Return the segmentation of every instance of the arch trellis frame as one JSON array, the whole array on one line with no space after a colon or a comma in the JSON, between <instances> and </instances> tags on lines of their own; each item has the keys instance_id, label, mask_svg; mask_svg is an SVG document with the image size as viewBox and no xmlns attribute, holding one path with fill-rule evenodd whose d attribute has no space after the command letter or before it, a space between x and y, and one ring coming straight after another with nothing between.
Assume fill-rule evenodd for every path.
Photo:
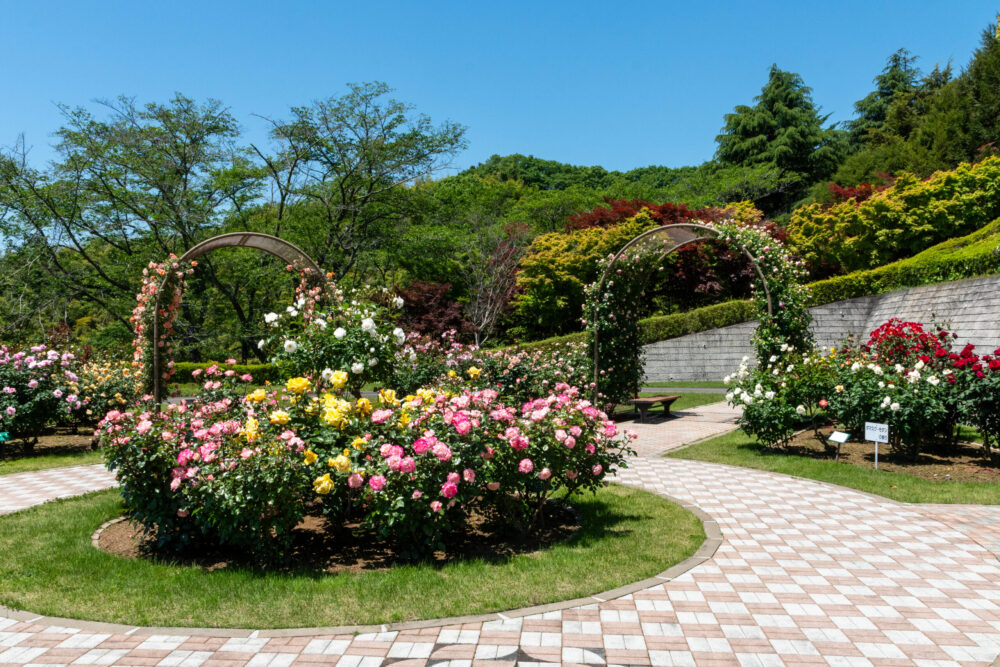
<instances>
[{"instance_id":1,"label":"arch trellis frame","mask_svg":"<svg viewBox=\"0 0 1000 667\"><path fill-rule=\"evenodd\" d=\"M276 236L255 232L234 232L216 236L201 242L187 250L177 261L181 263L191 261L212 251L224 248L253 248L280 258L290 265L299 266L318 279L322 279L323 272L313 259L295 245ZM160 335L159 316L163 289L169 278L165 277L158 287L156 293L152 338L153 394L154 401L158 406L161 402L162 391Z\"/></svg>"},{"instance_id":2,"label":"arch trellis frame","mask_svg":"<svg viewBox=\"0 0 1000 667\"><path fill-rule=\"evenodd\" d=\"M665 234L674 244L662 252L659 258L660 261L681 248L701 241L722 238L722 232L714 227L697 223L675 223L648 230L638 235L625 244L608 263L598 283L597 294L602 293L606 279L617 261L623 258L629 249L646 239L657 234ZM767 302L768 316L773 315L773 306L767 281L756 257L743 245L736 243L732 245L743 252L751 262L760 280ZM593 361L594 383L594 402L598 403L600 373L599 362L599 327L596 318L591 318L593 322Z\"/></svg>"}]
</instances>

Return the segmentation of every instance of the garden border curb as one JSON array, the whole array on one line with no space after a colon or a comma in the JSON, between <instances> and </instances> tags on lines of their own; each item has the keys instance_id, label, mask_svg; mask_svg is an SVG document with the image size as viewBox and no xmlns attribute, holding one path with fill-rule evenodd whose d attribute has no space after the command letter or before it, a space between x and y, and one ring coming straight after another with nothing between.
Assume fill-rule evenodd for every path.
<instances>
[{"instance_id":1,"label":"garden border curb","mask_svg":"<svg viewBox=\"0 0 1000 667\"><path fill-rule=\"evenodd\" d=\"M493 621L501 621L599 603L623 597L644 589L670 581L712 558L723 541L721 529L717 521L699 507L666 494L648 491L672 502L695 515L701 521L706 538L694 554L661 573L645 579L586 597L484 614L371 625L356 625L257 630L233 628L198 628L133 625L45 616L0 605L0 616L27 623L39 623L94 632L142 636L170 634L231 638L258 638L345 635L412 630ZM120 517L103 523L91 536L92 545L97 549L100 535L109 526L125 519Z\"/></svg>"}]
</instances>

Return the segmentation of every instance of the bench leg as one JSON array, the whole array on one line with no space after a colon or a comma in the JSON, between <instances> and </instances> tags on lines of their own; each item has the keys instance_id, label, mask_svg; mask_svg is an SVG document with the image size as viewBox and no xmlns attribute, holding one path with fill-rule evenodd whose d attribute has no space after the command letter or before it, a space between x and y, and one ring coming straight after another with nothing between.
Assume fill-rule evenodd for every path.
<instances>
[{"instance_id":1,"label":"bench leg","mask_svg":"<svg viewBox=\"0 0 1000 667\"><path fill-rule=\"evenodd\" d=\"M638 406L638 408L640 415L639 423L645 423L646 417L648 410L648 406Z\"/></svg>"}]
</instances>

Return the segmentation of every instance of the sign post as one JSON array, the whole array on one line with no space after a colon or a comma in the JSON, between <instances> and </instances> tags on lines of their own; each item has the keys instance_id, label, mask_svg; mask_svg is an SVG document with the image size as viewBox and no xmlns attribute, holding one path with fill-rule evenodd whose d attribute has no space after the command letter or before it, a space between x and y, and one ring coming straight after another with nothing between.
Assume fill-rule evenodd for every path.
<instances>
[{"instance_id":1,"label":"sign post","mask_svg":"<svg viewBox=\"0 0 1000 667\"><path fill-rule=\"evenodd\" d=\"M889 428L887 424L874 423L870 422L865 422L865 440L875 442L875 462L874 466L877 471L878 468L878 447L879 443L888 443Z\"/></svg>"},{"instance_id":2,"label":"sign post","mask_svg":"<svg viewBox=\"0 0 1000 667\"><path fill-rule=\"evenodd\" d=\"M850 435L846 432L834 431L829 437L828 439L833 442L837 443L837 452L835 460L839 460L839 455L841 451L841 446L849 439Z\"/></svg>"}]
</instances>

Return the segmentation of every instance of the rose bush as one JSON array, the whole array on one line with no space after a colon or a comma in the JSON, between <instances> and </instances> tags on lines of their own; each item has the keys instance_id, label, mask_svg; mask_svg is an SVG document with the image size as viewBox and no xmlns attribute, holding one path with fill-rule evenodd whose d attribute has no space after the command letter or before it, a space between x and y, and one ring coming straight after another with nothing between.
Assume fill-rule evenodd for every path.
<instances>
[{"instance_id":1,"label":"rose bush","mask_svg":"<svg viewBox=\"0 0 1000 667\"><path fill-rule=\"evenodd\" d=\"M613 423L564 383L553 393L517 409L500 403L496 390L449 392L426 389L400 399L393 390L382 390L377 399L349 399L344 392L346 378L337 377L320 393L307 377L290 378L284 387L241 394L237 385L246 378L211 368L202 394L192 402L168 406L163 410L111 411L100 424L109 467L117 471L128 512L166 549L207 542L237 546L272 561L287 550L290 531L308 511L322 511L333 525L357 519L377 537L394 539L411 556L442 548L444 534L461 528L471 508L530 531L552 494L595 489L624 462L628 446L613 439L617 433Z\"/></svg>"},{"instance_id":2,"label":"rose bush","mask_svg":"<svg viewBox=\"0 0 1000 667\"><path fill-rule=\"evenodd\" d=\"M0 431L6 431L14 438L22 438L30 449L41 432L51 422L70 417L83 407L83 401L73 389L79 378L75 371L79 367L72 352L53 350L44 345L36 345L25 351L13 351L5 346L0 346Z\"/></svg>"}]
</instances>

